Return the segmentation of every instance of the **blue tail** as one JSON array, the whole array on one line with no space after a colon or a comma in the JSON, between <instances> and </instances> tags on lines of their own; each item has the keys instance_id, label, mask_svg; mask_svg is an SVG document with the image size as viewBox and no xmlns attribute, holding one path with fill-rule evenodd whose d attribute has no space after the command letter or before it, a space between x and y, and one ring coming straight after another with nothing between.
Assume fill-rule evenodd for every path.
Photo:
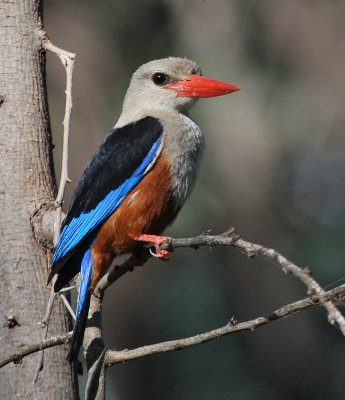
<instances>
[{"instance_id":1,"label":"blue tail","mask_svg":"<svg viewBox=\"0 0 345 400\"><path fill-rule=\"evenodd\" d=\"M70 343L70 348L67 356L67 360L71 363L75 359L77 358L80 348L82 344L86 325L90 302L90 297L91 295L89 289L91 275L92 269L92 260L91 249L88 249L85 253L81 263L81 277L80 288L78 297L76 315L76 319L72 336Z\"/></svg>"}]
</instances>

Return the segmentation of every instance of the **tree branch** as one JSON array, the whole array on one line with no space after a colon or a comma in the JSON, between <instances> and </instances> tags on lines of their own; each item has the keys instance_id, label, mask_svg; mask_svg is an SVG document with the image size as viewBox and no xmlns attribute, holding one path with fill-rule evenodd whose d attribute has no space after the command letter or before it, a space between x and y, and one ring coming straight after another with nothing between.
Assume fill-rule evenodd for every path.
<instances>
[{"instance_id":1,"label":"tree branch","mask_svg":"<svg viewBox=\"0 0 345 400\"><path fill-rule=\"evenodd\" d=\"M12 362L16 364L21 362L23 358L29 355L40 351L49 348L68 343L72 335L72 332L62 335L58 335L47 339L43 339L41 342L26 346L19 346L16 352L7 357L0 362L0 368Z\"/></svg>"},{"instance_id":2,"label":"tree branch","mask_svg":"<svg viewBox=\"0 0 345 400\"><path fill-rule=\"evenodd\" d=\"M41 29L38 32L43 47L46 51L50 51L56 54L60 59L66 71L66 87L65 91L66 95L65 114L63 122L64 131L63 136L63 143L62 166L59 187L57 196L55 200L56 205L53 238L53 245L55 246L58 240L60 234L60 230L62 213L62 205L66 184L71 181L68 177L68 150L70 126L70 118L73 105L72 98L72 85L75 54L62 49L54 45L50 40L46 32ZM56 295L53 288L56 278L53 278L50 299L47 308L46 314L42 323L44 330L43 335L43 339L46 339L48 331L50 318L54 301ZM44 351L42 351L40 355L38 365L33 382L35 383L38 380L39 374L43 367L44 357Z\"/></svg>"},{"instance_id":3,"label":"tree branch","mask_svg":"<svg viewBox=\"0 0 345 400\"><path fill-rule=\"evenodd\" d=\"M265 316L255 318L255 319L244 322L237 322L236 320L232 319L223 327L186 338L164 342L156 344L141 347L131 350L126 350L119 351L111 350L107 350L105 357L105 363L107 367L117 364L154 354L180 350L207 342L223 336L243 331L253 331L257 328L276 320L284 318L294 314L302 310L315 306L318 302L315 303L312 298L306 298L306 299L295 302L282 307L271 313Z\"/></svg>"},{"instance_id":4,"label":"tree branch","mask_svg":"<svg viewBox=\"0 0 345 400\"><path fill-rule=\"evenodd\" d=\"M66 97L65 110L65 114L63 122L64 131L63 138L63 143L62 166L59 187L56 202L60 207L56 217L54 240L54 245L56 245L60 233L61 217L61 206L63 201L65 189L67 182L71 182L68 176L68 150L70 126L70 121L73 104L72 97L72 89L73 73L76 54L69 52L54 45L51 41L46 33L40 29L39 33L44 49L54 53L59 57L66 71L66 87L65 91Z\"/></svg>"},{"instance_id":5,"label":"tree branch","mask_svg":"<svg viewBox=\"0 0 345 400\"><path fill-rule=\"evenodd\" d=\"M197 248L201 246L231 246L240 249L250 258L261 255L274 261L284 273L290 273L303 282L308 288L307 295L315 296L321 302L328 312L328 319L331 324L337 323L343 335L345 336L345 320L343 316L334 304L330 300L326 300L325 296L325 292L317 282L312 278L310 268L306 268L302 269L287 259L275 250L261 245L252 243L244 240L237 234L232 232L235 230L232 228L223 234L217 236L205 235L201 235L195 238L175 239L169 238L167 242L162 244L161 248L166 250L181 247L190 247Z\"/></svg>"},{"instance_id":6,"label":"tree branch","mask_svg":"<svg viewBox=\"0 0 345 400\"><path fill-rule=\"evenodd\" d=\"M105 362L106 366L111 366L115 364L124 362L147 356L153 354L177 350L194 346L214 339L222 336L248 330L253 331L257 328L272 322L295 314L299 312L321 304L318 299L312 296L286 305L264 316L258 317L249 321L239 323L233 319L226 325L220 328L187 338L164 342L129 350L116 351L112 350L107 350L105 356ZM25 357L36 352L59 345L68 343L71 336L71 332L66 334L52 337L48 339L43 340L39 343L21 347L15 352L1 361L0 362L0 368L12 362L16 363L20 362ZM345 295L345 283L325 293L324 299L328 301Z\"/></svg>"}]
</instances>

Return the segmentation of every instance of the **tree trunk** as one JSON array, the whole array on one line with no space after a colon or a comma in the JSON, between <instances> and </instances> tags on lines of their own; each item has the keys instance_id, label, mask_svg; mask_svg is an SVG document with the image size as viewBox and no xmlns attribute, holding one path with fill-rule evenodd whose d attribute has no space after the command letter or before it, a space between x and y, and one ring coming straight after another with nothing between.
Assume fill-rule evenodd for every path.
<instances>
[{"instance_id":1,"label":"tree trunk","mask_svg":"<svg viewBox=\"0 0 345 400\"><path fill-rule=\"evenodd\" d=\"M43 318L50 291L46 285L50 254L35 240L30 224L30 216L35 207L45 201L51 202L55 191L55 183L52 162L50 130L45 85L45 56L37 33L41 25L41 0L20 0L12 1L2 0L0 4L0 165L0 295L1 313L0 336L1 354L7 355L14 351L18 346L38 342L42 339L42 326L37 324ZM43 370L36 384L32 384L38 361L38 354L27 357L18 365L11 364L3 368L0 375L1 399L21 398L30 399L72 399L77 397L73 371L65 359L67 353L63 345L46 351ZM61 300L56 300L49 329L49 335L67 332L68 322Z\"/></svg>"}]
</instances>

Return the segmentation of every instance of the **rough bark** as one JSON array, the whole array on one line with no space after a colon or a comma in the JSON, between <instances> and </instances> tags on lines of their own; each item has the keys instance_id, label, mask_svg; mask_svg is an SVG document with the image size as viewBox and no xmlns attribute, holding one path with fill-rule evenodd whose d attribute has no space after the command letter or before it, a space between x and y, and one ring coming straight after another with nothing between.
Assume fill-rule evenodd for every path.
<instances>
[{"instance_id":1,"label":"rough bark","mask_svg":"<svg viewBox=\"0 0 345 400\"><path fill-rule=\"evenodd\" d=\"M50 131L45 86L45 55L37 32L41 25L41 2L37 0L27 0L9 1L0 1L0 184L0 299L1 309L0 340L1 352L5 354L14 350L19 346L42 340L42 327L38 323L43 317L50 290L46 285L50 254L34 238L30 224L30 216L35 208L44 201L51 202L55 189L55 184L52 164ZM38 354L28 357L19 364L10 364L2 370L0 376L1 399L21 398L32 399L71 399L77 396L73 372L65 360L66 350L64 345L45 352L44 368L36 384L32 384L37 366ZM49 330L49 336L68 331L68 323L63 305L56 300Z\"/></svg>"}]
</instances>

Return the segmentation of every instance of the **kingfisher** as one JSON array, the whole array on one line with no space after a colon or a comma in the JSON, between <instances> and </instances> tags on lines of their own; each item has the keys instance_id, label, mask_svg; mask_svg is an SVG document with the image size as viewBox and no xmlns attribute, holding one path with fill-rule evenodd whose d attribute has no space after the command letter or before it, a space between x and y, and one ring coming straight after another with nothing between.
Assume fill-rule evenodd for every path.
<instances>
[{"instance_id":1,"label":"kingfisher","mask_svg":"<svg viewBox=\"0 0 345 400\"><path fill-rule=\"evenodd\" d=\"M189 111L197 99L224 95L239 90L239 87L202 76L200 67L194 62L184 58L171 57L149 62L139 67L133 75L124 100L122 111L118 121L89 162L73 195L54 254L48 282L57 274L54 289L57 293L80 272L81 280L76 312L76 319L67 359L70 363L77 357L82 343L88 314L91 294L116 257L123 254L129 254L128 263L133 267L143 265L151 255L142 249L150 244L155 246L150 254L163 260L170 252L159 247L167 238L161 235L165 228L173 222L189 195L196 179L205 145L202 131L189 115Z\"/></svg>"}]
</instances>

